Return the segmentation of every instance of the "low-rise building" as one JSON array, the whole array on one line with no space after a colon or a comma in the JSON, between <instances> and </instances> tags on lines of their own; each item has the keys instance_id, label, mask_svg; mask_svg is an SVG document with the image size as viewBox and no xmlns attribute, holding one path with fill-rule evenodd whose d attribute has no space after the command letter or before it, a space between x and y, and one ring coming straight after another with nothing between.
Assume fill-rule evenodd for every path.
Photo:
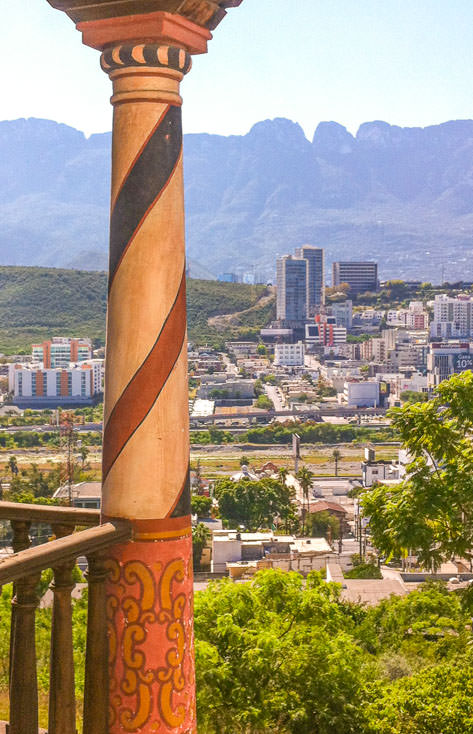
<instances>
[{"instance_id":1,"label":"low-rise building","mask_svg":"<svg viewBox=\"0 0 473 734\"><path fill-rule=\"evenodd\" d=\"M197 392L197 397L206 400L223 400L228 399L235 400L248 400L254 397L254 380L232 377L226 375L220 376L210 375L207 380L202 382Z\"/></svg>"},{"instance_id":2,"label":"low-rise building","mask_svg":"<svg viewBox=\"0 0 473 734\"><path fill-rule=\"evenodd\" d=\"M274 348L274 366L304 366L305 350L303 342L298 342L294 344L276 344Z\"/></svg>"},{"instance_id":3,"label":"low-rise building","mask_svg":"<svg viewBox=\"0 0 473 734\"><path fill-rule=\"evenodd\" d=\"M419 301L411 301L407 309L390 310L387 313L386 319L389 326L400 327L415 330L424 330L428 328L429 322L429 318L428 313L424 309L423 303Z\"/></svg>"},{"instance_id":4,"label":"low-rise building","mask_svg":"<svg viewBox=\"0 0 473 734\"><path fill-rule=\"evenodd\" d=\"M9 390L13 395L13 402L20 407L45 408L62 406L89 405L96 403L103 393L103 360L90 360L82 363L69 363L68 367L58 368L46 368L42 363L20 364L9 364Z\"/></svg>"},{"instance_id":5,"label":"low-rise building","mask_svg":"<svg viewBox=\"0 0 473 734\"><path fill-rule=\"evenodd\" d=\"M63 485L57 489L52 498L66 501L71 500L74 507L93 509L100 509L101 505L101 494L102 484L98 481L74 483L70 485Z\"/></svg>"},{"instance_id":6,"label":"low-rise building","mask_svg":"<svg viewBox=\"0 0 473 734\"><path fill-rule=\"evenodd\" d=\"M357 408L364 407L379 407L380 403L380 383L375 381L358 381L350 380L345 382L343 397L347 407L353 407Z\"/></svg>"},{"instance_id":7,"label":"low-rise building","mask_svg":"<svg viewBox=\"0 0 473 734\"><path fill-rule=\"evenodd\" d=\"M212 547L212 558L211 571L217 573L229 573L230 577L236 579L246 575L251 575L264 568L277 568L289 571L297 571L304 575L313 570L320 570L325 567L326 560L333 552L325 538L298 538L291 536L279 536L271 532L247 533L241 533L235 530L223 530L213 532Z\"/></svg>"},{"instance_id":8,"label":"low-rise building","mask_svg":"<svg viewBox=\"0 0 473 734\"><path fill-rule=\"evenodd\" d=\"M362 477L362 482L364 487L370 487L377 483L381 483L385 481L399 480L399 464L392 461L384 460L376 460L375 455L375 450L370 448L365 448L365 460L361 463Z\"/></svg>"},{"instance_id":9,"label":"low-rise building","mask_svg":"<svg viewBox=\"0 0 473 734\"><path fill-rule=\"evenodd\" d=\"M427 359L428 381L428 389L433 389L444 380L449 378L454 374L473 369L473 355L468 342L450 342L446 343L431 343Z\"/></svg>"},{"instance_id":10,"label":"low-rise building","mask_svg":"<svg viewBox=\"0 0 473 734\"><path fill-rule=\"evenodd\" d=\"M225 343L225 347L228 352L234 354L236 358L242 357L246 357L257 354L258 345L256 342L242 341L229 341Z\"/></svg>"},{"instance_id":11,"label":"low-rise building","mask_svg":"<svg viewBox=\"0 0 473 734\"><path fill-rule=\"evenodd\" d=\"M309 323L305 325L305 341L307 346L320 347L332 347L346 342L347 335L347 331L346 327L338 325L334 316L328 316L324 314L317 314L313 323Z\"/></svg>"}]
</instances>

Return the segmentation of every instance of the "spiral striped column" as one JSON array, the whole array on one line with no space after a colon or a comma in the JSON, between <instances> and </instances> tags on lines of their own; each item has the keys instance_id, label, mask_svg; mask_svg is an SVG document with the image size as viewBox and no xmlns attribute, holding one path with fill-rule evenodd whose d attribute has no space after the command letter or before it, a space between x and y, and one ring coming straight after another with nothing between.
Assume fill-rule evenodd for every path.
<instances>
[{"instance_id":1,"label":"spiral striped column","mask_svg":"<svg viewBox=\"0 0 473 734\"><path fill-rule=\"evenodd\" d=\"M100 63L112 80L114 108L109 289L105 391L102 508L106 518L127 518L134 524L134 542L113 548L109 561L110 572L107 591L110 650L110 734L133 732L186 734L195 731L192 602L192 546L190 514L186 315L181 108L179 83L192 64L187 50L162 43L124 43L104 49Z\"/></svg>"}]
</instances>

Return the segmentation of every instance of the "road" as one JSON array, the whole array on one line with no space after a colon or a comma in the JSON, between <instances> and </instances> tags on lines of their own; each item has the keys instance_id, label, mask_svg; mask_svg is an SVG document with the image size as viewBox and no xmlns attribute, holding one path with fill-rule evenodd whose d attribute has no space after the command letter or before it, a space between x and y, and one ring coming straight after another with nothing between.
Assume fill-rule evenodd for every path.
<instances>
[{"instance_id":1,"label":"road","mask_svg":"<svg viewBox=\"0 0 473 734\"><path fill-rule=\"evenodd\" d=\"M273 403L275 411L284 411L284 403L281 397L281 394L279 388L275 386L267 384L264 384L264 388L265 392L268 397Z\"/></svg>"},{"instance_id":2,"label":"road","mask_svg":"<svg viewBox=\"0 0 473 734\"><path fill-rule=\"evenodd\" d=\"M51 432L58 430L58 426L49 424L36 425L28 424L29 425L17 426L12 426L0 427L0 432L14 433L22 431ZM86 432L93 431L102 432L102 423L87 423L85 424L75 424L74 429L79 432Z\"/></svg>"}]
</instances>

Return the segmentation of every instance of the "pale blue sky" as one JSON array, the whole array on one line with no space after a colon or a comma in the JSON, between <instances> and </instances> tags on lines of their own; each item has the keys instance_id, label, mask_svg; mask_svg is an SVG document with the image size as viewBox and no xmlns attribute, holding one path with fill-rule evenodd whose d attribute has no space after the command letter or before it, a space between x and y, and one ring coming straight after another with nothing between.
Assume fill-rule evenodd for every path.
<instances>
[{"instance_id":1,"label":"pale blue sky","mask_svg":"<svg viewBox=\"0 0 473 734\"><path fill-rule=\"evenodd\" d=\"M321 120L336 120L355 132L361 122L380 118L393 124L426 126L450 119L473 117L473 3L469 0L245 0L240 7L231 11L216 31L207 57L195 57L194 68L183 83L185 132L244 133L258 120L282 116L300 122L309 138ZM110 83L99 67L99 53L81 45L80 35L66 16L52 9L45 0L0 0L2 25L1 42L3 61L0 120L34 116L54 119L90 133L111 129Z\"/></svg>"}]
</instances>

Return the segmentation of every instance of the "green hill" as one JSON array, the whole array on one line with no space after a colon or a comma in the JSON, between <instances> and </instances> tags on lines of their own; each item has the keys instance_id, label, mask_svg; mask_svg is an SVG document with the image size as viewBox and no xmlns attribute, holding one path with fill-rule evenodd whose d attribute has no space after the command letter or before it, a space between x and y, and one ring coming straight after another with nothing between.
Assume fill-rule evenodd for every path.
<instances>
[{"instance_id":1,"label":"green hill","mask_svg":"<svg viewBox=\"0 0 473 734\"><path fill-rule=\"evenodd\" d=\"M29 351L32 343L52 336L65 335L91 337L97 346L104 344L105 330L107 275L103 272L96 272L34 267L5 267L0 267L0 352L8 354ZM189 338L197 343L220 342L227 338L245 336L254 333L272 317L273 300L265 286L256 286L190 279L187 286ZM224 328L208 324L208 319L221 314L238 314L237 323Z\"/></svg>"}]
</instances>

